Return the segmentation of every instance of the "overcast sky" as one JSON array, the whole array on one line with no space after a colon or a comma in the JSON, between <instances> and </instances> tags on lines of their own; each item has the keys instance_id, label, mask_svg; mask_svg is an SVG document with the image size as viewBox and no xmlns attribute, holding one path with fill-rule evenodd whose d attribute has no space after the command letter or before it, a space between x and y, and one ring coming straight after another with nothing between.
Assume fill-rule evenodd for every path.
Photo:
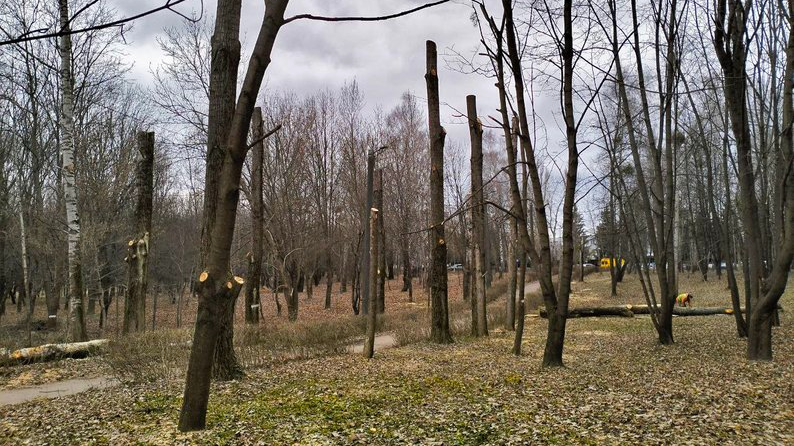
<instances>
[{"instance_id":1,"label":"overcast sky","mask_svg":"<svg viewBox=\"0 0 794 446\"><path fill-rule=\"evenodd\" d=\"M466 112L465 97L470 94L477 94L479 115L485 124L491 123L486 116L498 116L498 96L492 80L479 75L462 73L453 68L456 53L469 57L479 51L479 31L471 21L472 11L469 0L453 0L448 3L407 16L383 22L355 22L335 23L301 20L288 24L280 31L266 76L264 88L276 91L292 91L300 95L309 95L323 88L338 89L346 82L355 79L365 96L367 113L379 106L386 112L399 103L402 93L408 91L424 101L426 97L425 74L425 40L433 40L438 44L442 122L448 133L448 142L458 143L468 153L469 139L466 121L460 117L459 111ZM179 26L183 18L169 11L164 11L137 21L131 31L125 35L129 44L127 50L135 63L132 74L140 84L147 85L151 79L151 70L163 57L156 40L166 26ZM375 16L399 12L424 4L429 0L290 0L286 16L304 13L328 16ZM559 124L559 104L556 91L535 94L535 109L540 129L536 149L547 149L550 156L544 159L554 175L561 181L561 173L549 162L565 163L564 136ZM241 38L244 58L249 54L263 17L264 0L242 0ZM129 16L162 5L165 0L108 0L121 16ZM187 15L204 8L205 13L214 17L216 0L188 0L175 8ZM588 174L582 170L580 178Z\"/></svg>"},{"instance_id":2,"label":"overcast sky","mask_svg":"<svg viewBox=\"0 0 794 446\"><path fill-rule=\"evenodd\" d=\"M477 94L480 115L497 116L498 99L492 80L477 75L460 73L448 67L445 61L454 51L469 56L478 49L479 35L470 18L472 10L466 0L454 0L448 3L404 17L385 22L363 23L331 23L303 20L287 24L279 34L266 78L266 88L309 94L323 88L338 89L344 82L355 79L364 93L369 111L378 105L387 111L398 103L403 92L408 91L422 99L426 97L424 78L425 66L425 40L436 40L440 55L440 86L442 105L442 121L451 138L468 147L468 129L455 110L465 111L465 97L469 94ZM158 64L162 56L155 39L166 26L178 25L182 18L172 12L164 11L137 21L131 33L127 34L130 55L135 62L133 74L140 83L147 84L150 78L150 68ZM331 16L380 15L401 11L423 4L424 0L291 0L286 16L303 13ZM245 54L249 54L259 28L264 8L264 0L243 0L241 34ZM127 16L162 4L164 0L110 0L121 16ZM202 8L202 0L187 0L176 8L187 15ZM214 15L217 0L203 0L204 12Z\"/></svg>"}]
</instances>

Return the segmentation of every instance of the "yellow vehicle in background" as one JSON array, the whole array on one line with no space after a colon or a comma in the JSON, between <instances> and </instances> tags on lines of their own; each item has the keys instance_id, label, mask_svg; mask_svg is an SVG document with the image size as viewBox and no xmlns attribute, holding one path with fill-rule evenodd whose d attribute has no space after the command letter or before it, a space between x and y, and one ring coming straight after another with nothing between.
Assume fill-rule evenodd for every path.
<instances>
[{"instance_id":1,"label":"yellow vehicle in background","mask_svg":"<svg viewBox=\"0 0 794 446\"><path fill-rule=\"evenodd\" d=\"M611 258L613 259L607 258L601 258L600 263L600 268L604 269L608 269L609 268L613 265L617 265L618 260L620 261L620 265L621 267L625 265L625 259L619 258L621 259Z\"/></svg>"}]
</instances>

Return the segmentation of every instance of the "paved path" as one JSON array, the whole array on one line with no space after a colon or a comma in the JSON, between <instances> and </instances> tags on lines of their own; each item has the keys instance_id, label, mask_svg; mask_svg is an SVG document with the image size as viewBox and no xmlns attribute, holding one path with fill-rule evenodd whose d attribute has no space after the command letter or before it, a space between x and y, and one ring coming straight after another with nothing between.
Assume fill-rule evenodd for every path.
<instances>
[{"instance_id":1,"label":"paved path","mask_svg":"<svg viewBox=\"0 0 794 446\"><path fill-rule=\"evenodd\" d=\"M40 398L56 398L84 392L91 389L100 389L118 385L118 381L108 377L97 377L99 378L77 379L73 379L29 387L0 391L0 406L18 404Z\"/></svg>"},{"instance_id":2,"label":"paved path","mask_svg":"<svg viewBox=\"0 0 794 446\"><path fill-rule=\"evenodd\" d=\"M383 335L379 335L375 337L375 351L391 348L398 346L398 342L394 336L390 334L385 334ZM364 345L364 341L358 344L347 346L347 351L350 353L356 353L360 354L363 353Z\"/></svg>"}]
</instances>

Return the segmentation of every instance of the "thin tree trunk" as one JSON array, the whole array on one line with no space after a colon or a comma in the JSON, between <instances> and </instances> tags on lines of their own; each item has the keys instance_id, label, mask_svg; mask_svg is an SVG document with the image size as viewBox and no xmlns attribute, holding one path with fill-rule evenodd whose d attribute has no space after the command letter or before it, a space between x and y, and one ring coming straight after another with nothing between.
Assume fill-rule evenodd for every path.
<instances>
[{"instance_id":1,"label":"thin tree trunk","mask_svg":"<svg viewBox=\"0 0 794 446\"><path fill-rule=\"evenodd\" d=\"M467 113L471 144L471 190L473 233L473 249L475 253L475 269L473 287L475 291L473 299L477 305L476 324L477 328L476 332L477 336L488 336L487 322L486 277L487 272L486 261L485 210L482 173L483 165L482 126L477 115L476 97L470 94L467 98Z\"/></svg>"},{"instance_id":2,"label":"thin tree trunk","mask_svg":"<svg viewBox=\"0 0 794 446\"><path fill-rule=\"evenodd\" d=\"M263 227L264 223L263 204L263 164L264 144L263 137L265 132L261 108L255 107L252 119L252 136L256 143L252 149L251 207L252 219L252 247L249 262L245 300L245 323L254 324L259 323L259 309L261 305L260 295L263 251Z\"/></svg>"},{"instance_id":3,"label":"thin tree trunk","mask_svg":"<svg viewBox=\"0 0 794 446\"><path fill-rule=\"evenodd\" d=\"M76 136L74 121L74 77L72 71L72 46L71 35L67 33L70 29L70 18L68 8L68 0L59 0L60 28L64 33L60 38L59 50L61 62L60 73L60 84L62 96L62 104L60 130L62 135L61 142L62 173L67 225L69 290L68 294L69 308L69 340L73 342L79 342L88 340L85 324L85 317L83 309L83 294L82 271L80 248L80 239L81 235L79 214L77 204L77 196L75 175L76 171L74 156Z\"/></svg>"},{"instance_id":4,"label":"thin tree trunk","mask_svg":"<svg viewBox=\"0 0 794 446\"><path fill-rule=\"evenodd\" d=\"M364 356L369 359L373 358L374 354L374 347L377 318L377 281L379 268L378 263L379 252L378 229L378 209L372 208L370 212L370 232L369 237L370 241L369 245L370 269L369 274L370 278L369 282L370 288L369 292L370 302L370 311L367 315L367 336L364 349Z\"/></svg>"},{"instance_id":5,"label":"thin tree trunk","mask_svg":"<svg viewBox=\"0 0 794 446\"><path fill-rule=\"evenodd\" d=\"M517 223L515 218L509 218L510 230L509 239L507 245L508 292L506 302L505 328L510 331L515 330L516 314L517 273L516 256Z\"/></svg>"},{"instance_id":6,"label":"thin tree trunk","mask_svg":"<svg viewBox=\"0 0 794 446\"><path fill-rule=\"evenodd\" d=\"M26 314L27 345L32 347L31 330L31 321L33 314L33 297L28 294L28 285L30 282L28 265L27 240L27 235L23 209L20 209L19 216L21 243L21 259L23 274L23 294L28 307Z\"/></svg>"},{"instance_id":7,"label":"thin tree trunk","mask_svg":"<svg viewBox=\"0 0 794 446\"><path fill-rule=\"evenodd\" d=\"M518 299L516 321L516 326L512 353L517 356L521 355L522 341L523 339L524 323L526 307L525 300L525 295L526 283L525 285L527 264L526 263L526 256L523 252L519 252L520 260L518 276ZM521 245L517 245L519 251L521 250Z\"/></svg>"},{"instance_id":8,"label":"thin tree trunk","mask_svg":"<svg viewBox=\"0 0 794 446\"><path fill-rule=\"evenodd\" d=\"M378 233L378 242L380 245L378 249L378 256L376 259L378 266L377 273L377 296L376 300L378 313L385 313L385 284L386 280L385 243L384 211L383 208L383 169L378 169L375 174L374 202L373 206L380 211L377 219L378 225L376 229Z\"/></svg>"},{"instance_id":9,"label":"thin tree trunk","mask_svg":"<svg viewBox=\"0 0 794 446\"><path fill-rule=\"evenodd\" d=\"M368 314L369 306L370 274L369 276L370 266L370 259L368 254L370 251L369 241L370 226L369 211L373 206L373 180L375 161L375 152L369 149L367 159L367 185L364 211L362 214L362 219L364 224L363 241L359 284L360 302L363 314Z\"/></svg>"}]
</instances>

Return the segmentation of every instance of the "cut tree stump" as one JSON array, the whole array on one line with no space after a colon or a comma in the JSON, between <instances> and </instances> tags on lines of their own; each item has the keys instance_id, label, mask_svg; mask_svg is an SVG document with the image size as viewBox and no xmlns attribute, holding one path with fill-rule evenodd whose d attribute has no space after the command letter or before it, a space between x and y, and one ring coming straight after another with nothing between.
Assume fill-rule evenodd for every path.
<instances>
[{"instance_id":1,"label":"cut tree stump","mask_svg":"<svg viewBox=\"0 0 794 446\"><path fill-rule=\"evenodd\" d=\"M647 305L621 305L619 306L589 307L583 307L570 309L568 313L568 318L593 317L615 316L620 317L632 317L635 315L649 315L652 309ZM697 316L720 315L733 315L733 309L729 307L704 307L700 308L684 307L674 307L673 311L673 315L680 316ZM540 317L544 318L548 317L547 311L542 307L539 311ZM741 311L744 313L745 309L741 307ZM778 310L782 310L782 307L778 306Z\"/></svg>"},{"instance_id":2,"label":"cut tree stump","mask_svg":"<svg viewBox=\"0 0 794 446\"><path fill-rule=\"evenodd\" d=\"M0 365L12 365L52 361L67 358L84 358L99 353L106 347L109 342L106 338L84 342L60 344L47 344L35 347L26 348L7 353L0 356Z\"/></svg>"}]
</instances>

